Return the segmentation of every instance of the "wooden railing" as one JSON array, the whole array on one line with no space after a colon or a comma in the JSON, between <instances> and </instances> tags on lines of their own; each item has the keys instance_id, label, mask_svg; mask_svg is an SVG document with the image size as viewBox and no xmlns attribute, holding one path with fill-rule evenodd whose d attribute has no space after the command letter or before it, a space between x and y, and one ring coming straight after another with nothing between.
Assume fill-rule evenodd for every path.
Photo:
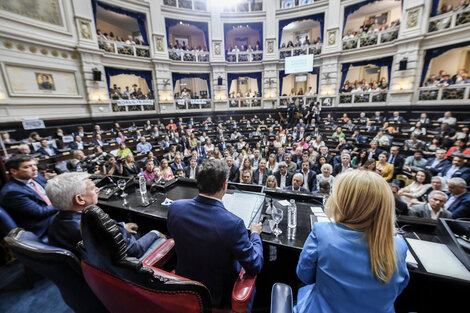
<instances>
[{"instance_id":1,"label":"wooden railing","mask_svg":"<svg viewBox=\"0 0 470 313\"><path fill-rule=\"evenodd\" d=\"M262 61L263 57L263 51L257 51L249 52L245 51L241 51L239 52L227 52L226 60L229 62L245 62Z\"/></svg>"},{"instance_id":2,"label":"wooden railing","mask_svg":"<svg viewBox=\"0 0 470 313\"><path fill-rule=\"evenodd\" d=\"M284 59L286 57L296 56L301 55L305 55L310 54L317 55L321 53L322 46L321 42L317 44L312 44L312 45L296 47L282 48L279 50L280 54L280 59Z\"/></svg>"},{"instance_id":3,"label":"wooden railing","mask_svg":"<svg viewBox=\"0 0 470 313\"><path fill-rule=\"evenodd\" d=\"M383 31L373 32L369 34L365 34L349 39L342 39L343 45L343 50L354 49L369 46L376 45L392 41L397 39L399 30L398 28L388 29Z\"/></svg>"},{"instance_id":4,"label":"wooden railing","mask_svg":"<svg viewBox=\"0 0 470 313\"><path fill-rule=\"evenodd\" d=\"M132 56L143 57L150 57L150 51L149 46L132 44L127 44L124 42L116 41L112 40L98 39L99 48L109 53L113 53L115 54Z\"/></svg>"},{"instance_id":5,"label":"wooden railing","mask_svg":"<svg viewBox=\"0 0 470 313\"><path fill-rule=\"evenodd\" d=\"M470 23L470 6L462 10L455 11L432 17L429 20L429 24L428 31L431 32L440 31L446 29L451 29L464 24Z\"/></svg>"},{"instance_id":6,"label":"wooden railing","mask_svg":"<svg viewBox=\"0 0 470 313\"><path fill-rule=\"evenodd\" d=\"M187 62L209 62L209 52L207 51L189 51L174 49L170 49L169 52L169 57L171 60Z\"/></svg>"}]
</instances>

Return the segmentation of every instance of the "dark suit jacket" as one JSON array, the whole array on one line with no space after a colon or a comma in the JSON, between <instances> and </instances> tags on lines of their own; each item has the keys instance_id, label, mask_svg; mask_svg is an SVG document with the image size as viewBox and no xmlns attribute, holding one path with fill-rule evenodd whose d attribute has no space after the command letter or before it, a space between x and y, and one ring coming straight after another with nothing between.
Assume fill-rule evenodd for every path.
<instances>
[{"instance_id":1,"label":"dark suit jacket","mask_svg":"<svg viewBox=\"0 0 470 313\"><path fill-rule=\"evenodd\" d=\"M296 191L302 192L310 192L307 189L302 186L300 186L299 190L298 190ZM291 191L295 191L297 190L294 190L292 185L288 186L287 186L283 189L286 190Z\"/></svg>"},{"instance_id":2,"label":"dark suit jacket","mask_svg":"<svg viewBox=\"0 0 470 313\"><path fill-rule=\"evenodd\" d=\"M218 147L220 152L223 153L224 151L227 147L227 143L226 141L223 145L222 142L221 142L217 144Z\"/></svg>"},{"instance_id":3,"label":"dark suit jacket","mask_svg":"<svg viewBox=\"0 0 470 313\"><path fill-rule=\"evenodd\" d=\"M47 229L54 215L57 212L52 205L47 206L44 200L38 195L36 191L17 180L13 178L11 178L4 186L0 193L0 204L10 215L17 224L18 226L34 233L39 237L43 237L47 233ZM41 174L38 174L38 178L33 179L38 183L44 187L46 182L44 178Z\"/></svg>"},{"instance_id":4,"label":"dark suit jacket","mask_svg":"<svg viewBox=\"0 0 470 313\"><path fill-rule=\"evenodd\" d=\"M44 156L54 156L52 155L50 155L42 146L40 147L35 151L38 153L39 153ZM58 150L56 148L51 146L52 147L48 147L53 150L55 154L53 155L57 154L58 152Z\"/></svg>"},{"instance_id":5,"label":"dark suit jacket","mask_svg":"<svg viewBox=\"0 0 470 313\"><path fill-rule=\"evenodd\" d=\"M239 178L240 173L239 172L239 168L234 165L232 165L232 167L230 169L229 178L228 178L230 182L234 182L239 183L240 181L239 182L240 176Z\"/></svg>"},{"instance_id":6,"label":"dark suit jacket","mask_svg":"<svg viewBox=\"0 0 470 313\"><path fill-rule=\"evenodd\" d=\"M206 157L206 155L205 150L203 146L201 146L198 148L197 146L193 148L192 151L198 151L200 150L201 152L200 154L202 155L199 155L199 151L198 153L198 157L201 157L205 159Z\"/></svg>"},{"instance_id":7,"label":"dark suit jacket","mask_svg":"<svg viewBox=\"0 0 470 313\"><path fill-rule=\"evenodd\" d=\"M184 168L184 169L186 177L188 178L190 177L190 173L191 169L190 165L189 165ZM197 164L196 167L197 169Z\"/></svg>"},{"instance_id":8,"label":"dark suit jacket","mask_svg":"<svg viewBox=\"0 0 470 313\"><path fill-rule=\"evenodd\" d=\"M424 204L413 205L410 209L408 213L409 216L414 216L424 218L431 218L431 213L428 207L428 203ZM447 210L443 210L443 211L439 213L438 218L452 218L452 213Z\"/></svg>"},{"instance_id":9,"label":"dark suit jacket","mask_svg":"<svg viewBox=\"0 0 470 313\"><path fill-rule=\"evenodd\" d=\"M237 263L243 267L248 274L254 275L260 272L263 264L263 250L260 235L253 232L249 238L244 222L238 217L228 211L221 201L201 196L192 199L178 200L173 202L168 211L168 218L167 223L169 232L175 241L177 259L176 274L202 283L209 289L213 306L220 306L230 300L234 283L239 269Z\"/></svg>"},{"instance_id":10,"label":"dark suit jacket","mask_svg":"<svg viewBox=\"0 0 470 313\"><path fill-rule=\"evenodd\" d=\"M292 185L292 180L293 174L287 171L286 178L286 187ZM280 171L275 171L273 175L277 178L276 179L278 187L280 187L281 179L281 175Z\"/></svg>"},{"instance_id":11,"label":"dark suit jacket","mask_svg":"<svg viewBox=\"0 0 470 313\"><path fill-rule=\"evenodd\" d=\"M372 158L375 158L373 159L378 160L378 156L384 151L379 148L378 148L374 151L374 155L373 153ZM368 157L369 159L369 152L367 152Z\"/></svg>"},{"instance_id":12,"label":"dark suit jacket","mask_svg":"<svg viewBox=\"0 0 470 313\"><path fill-rule=\"evenodd\" d=\"M442 171L442 169L450 164L449 160L443 159L433 168L431 166L434 162L437 159L435 158L430 158L432 159L428 159L427 163L425 164L425 168L429 170L433 175L437 175L438 173Z\"/></svg>"},{"instance_id":13,"label":"dark suit jacket","mask_svg":"<svg viewBox=\"0 0 470 313\"><path fill-rule=\"evenodd\" d=\"M335 177L339 174L342 173L342 163L339 163L334 166L332 175ZM350 168L354 168L351 164Z\"/></svg>"},{"instance_id":14,"label":"dark suit jacket","mask_svg":"<svg viewBox=\"0 0 470 313\"><path fill-rule=\"evenodd\" d=\"M470 192L467 191L462 195L455 200L447 209L448 211L452 213L452 218L456 219L459 218L470 218Z\"/></svg>"},{"instance_id":15,"label":"dark suit jacket","mask_svg":"<svg viewBox=\"0 0 470 313\"><path fill-rule=\"evenodd\" d=\"M174 174L175 175L176 175L176 171L178 168L176 164L174 163L172 164L171 165L172 170ZM184 171L185 166L186 166L184 162L181 162L181 166L183 169Z\"/></svg>"},{"instance_id":16,"label":"dark suit jacket","mask_svg":"<svg viewBox=\"0 0 470 313\"><path fill-rule=\"evenodd\" d=\"M254 184L263 185L263 187L266 183L267 177L272 174L270 170L266 168L262 178L262 180L263 181L259 182L259 169L256 169L253 174L253 182Z\"/></svg>"},{"instance_id":17,"label":"dark suit jacket","mask_svg":"<svg viewBox=\"0 0 470 313\"><path fill-rule=\"evenodd\" d=\"M304 175L304 183L307 178L308 190L308 191L312 192L316 191L316 177L317 173L315 171L311 170L310 169L308 173L306 178L305 174L301 171L303 170L298 170L297 173L300 173Z\"/></svg>"},{"instance_id":18,"label":"dark suit jacket","mask_svg":"<svg viewBox=\"0 0 470 313\"><path fill-rule=\"evenodd\" d=\"M460 177L466 181L468 186L469 184L470 186L470 168L463 166L455 172L454 173L451 178L456 177ZM445 177L447 173L447 172L452 166L452 164L448 164L450 165L445 166L439 174L439 176Z\"/></svg>"},{"instance_id":19,"label":"dark suit jacket","mask_svg":"<svg viewBox=\"0 0 470 313\"><path fill-rule=\"evenodd\" d=\"M69 145L70 149L75 150L79 150L78 145L75 141L71 142ZM86 147L85 143L83 143L83 147L85 148Z\"/></svg>"},{"instance_id":20,"label":"dark suit jacket","mask_svg":"<svg viewBox=\"0 0 470 313\"><path fill-rule=\"evenodd\" d=\"M328 163L333 166L334 157L332 155L328 154L327 156L326 154L326 159L327 163ZM319 159L321 156L319 153L316 160L317 164L319 164Z\"/></svg>"},{"instance_id":21,"label":"dark suit jacket","mask_svg":"<svg viewBox=\"0 0 470 313\"><path fill-rule=\"evenodd\" d=\"M101 140L101 144L98 140L94 139L96 140L92 140L94 141L92 142L94 146L101 146L108 145L108 143L104 142L106 141Z\"/></svg>"},{"instance_id":22,"label":"dark suit jacket","mask_svg":"<svg viewBox=\"0 0 470 313\"><path fill-rule=\"evenodd\" d=\"M77 243L82 240L80 231L81 211L60 211L54 218L49 228L48 237L51 244L67 249L79 256L80 255L76 247ZM126 231L123 223L116 223L122 234L127 247L127 255L140 258L158 237L154 232L150 232L140 238Z\"/></svg>"},{"instance_id":23,"label":"dark suit jacket","mask_svg":"<svg viewBox=\"0 0 470 313\"><path fill-rule=\"evenodd\" d=\"M394 167L394 176L398 175L396 174L401 174L401 173L403 169L404 163L405 165L405 160L403 156L399 154L397 155L396 155L393 163L391 163Z\"/></svg>"}]
</instances>

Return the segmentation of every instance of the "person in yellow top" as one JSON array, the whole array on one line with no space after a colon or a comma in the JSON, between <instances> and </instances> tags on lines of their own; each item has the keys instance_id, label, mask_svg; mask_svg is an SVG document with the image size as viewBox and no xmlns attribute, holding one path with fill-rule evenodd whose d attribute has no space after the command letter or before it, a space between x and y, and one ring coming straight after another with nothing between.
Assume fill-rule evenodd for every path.
<instances>
[{"instance_id":1,"label":"person in yellow top","mask_svg":"<svg viewBox=\"0 0 470 313\"><path fill-rule=\"evenodd\" d=\"M120 143L119 146L119 148L116 154L117 157L126 158L130 153L132 156L132 151L127 147L125 143Z\"/></svg>"},{"instance_id":2,"label":"person in yellow top","mask_svg":"<svg viewBox=\"0 0 470 313\"><path fill-rule=\"evenodd\" d=\"M380 174L388 183L393 179L394 166L386 161L388 158L386 153L381 153L378 158L378 161L376 161L376 169Z\"/></svg>"}]
</instances>

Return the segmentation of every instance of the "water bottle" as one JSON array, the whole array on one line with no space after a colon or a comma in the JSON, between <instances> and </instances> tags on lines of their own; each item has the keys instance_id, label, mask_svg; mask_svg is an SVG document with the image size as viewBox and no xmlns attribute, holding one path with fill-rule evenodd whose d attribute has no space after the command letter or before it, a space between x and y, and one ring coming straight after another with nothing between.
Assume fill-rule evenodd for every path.
<instances>
[{"instance_id":1,"label":"water bottle","mask_svg":"<svg viewBox=\"0 0 470 313\"><path fill-rule=\"evenodd\" d=\"M80 163L77 163L76 168L76 172L83 172L83 169L80 165Z\"/></svg>"},{"instance_id":2,"label":"water bottle","mask_svg":"<svg viewBox=\"0 0 470 313\"><path fill-rule=\"evenodd\" d=\"M144 195L147 193L146 181L145 177L142 172L141 172L139 176L139 182L140 192L143 196Z\"/></svg>"},{"instance_id":3,"label":"water bottle","mask_svg":"<svg viewBox=\"0 0 470 313\"><path fill-rule=\"evenodd\" d=\"M295 228L297 225L297 209L296 204L294 199L291 199L288 208L288 227L291 228Z\"/></svg>"}]
</instances>

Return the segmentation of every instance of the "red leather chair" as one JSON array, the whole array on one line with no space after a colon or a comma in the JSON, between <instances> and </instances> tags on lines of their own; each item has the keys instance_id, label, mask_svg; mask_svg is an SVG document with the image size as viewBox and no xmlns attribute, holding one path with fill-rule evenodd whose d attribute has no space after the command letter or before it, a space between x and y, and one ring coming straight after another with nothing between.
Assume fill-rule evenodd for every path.
<instances>
[{"instance_id":1,"label":"red leather chair","mask_svg":"<svg viewBox=\"0 0 470 313\"><path fill-rule=\"evenodd\" d=\"M209 290L202 284L177 275L162 268L174 253L174 242L171 238L167 240L142 261L125 255L126 247L121 233L109 216L96 206L89 206L82 213L81 224L82 240L79 244L82 256L82 271L89 286L110 312L114 313L143 312L223 312L246 312L253 291L256 278L249 276L242 270L234 287L232 295L232 310L227 310L212 308Z\"/></svg>"}]
</instances>

